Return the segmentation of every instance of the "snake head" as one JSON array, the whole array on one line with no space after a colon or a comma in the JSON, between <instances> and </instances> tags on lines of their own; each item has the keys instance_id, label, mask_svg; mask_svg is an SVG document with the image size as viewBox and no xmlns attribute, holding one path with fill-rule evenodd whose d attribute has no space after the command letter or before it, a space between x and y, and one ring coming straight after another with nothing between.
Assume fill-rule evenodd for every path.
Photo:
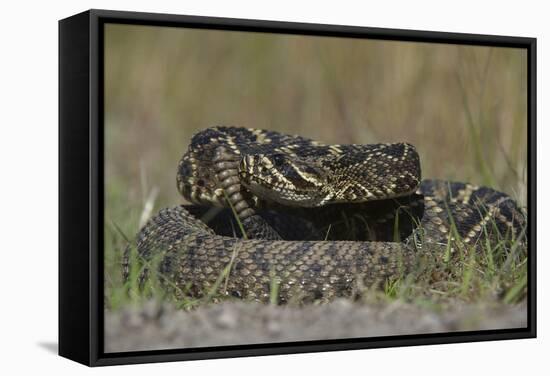
<instances>
[{"instance_id":1,"label":"snake head","mask_svg":"<svg viewBox=\"0 0 550 376\"><path fill-rule=\"evenodd\" d=\"M263 199L285 205L309 207L318 206L325 200L327 194L325 189L328 185L329 174L317 164L315 160L296 157L279 153L272 154L262 154L244 155L241 159L239 166L239 176L242 184L254 194Z\"/></svg>"},{"instance_id":2,"label":"snake head","mask_svg":"<svg viewBox=\"0 0 550 376\"><path fill-rule=\"evenodd\" d=\"M307 207L315 207L338 203L355 203L396 198L414 193L420 182L420 167L418 155L413 146L405 143L364 145L358 150L353 146L340 146L338 153L325 153L316 157L299 157L295 155L279 153L242 155L238 170L240 182L255 195L267 201L273 201L283 205Z\"/></svg>"}]
</instances>

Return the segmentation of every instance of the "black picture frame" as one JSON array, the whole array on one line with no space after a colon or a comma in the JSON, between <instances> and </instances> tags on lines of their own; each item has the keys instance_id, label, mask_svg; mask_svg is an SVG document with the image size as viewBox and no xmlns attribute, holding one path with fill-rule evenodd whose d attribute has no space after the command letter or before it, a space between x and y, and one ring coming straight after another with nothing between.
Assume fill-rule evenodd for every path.
<instances>
[{"instance_id":1,"label":"black picture frame","mask_svg":"<svg viewBox=\"0 0 550 376\"><path fill-rule=\"evenodd\" d=\"M59 355L89 366L264 355L451 343L528 338L536 337L536 98L536 38L453 33L298 23L100 10L90 10L59 21ZM103 262L103 162L103 27L105 23L117 23L228 30L377 39L523 48L528 51L528 235L529 246L528 269L528 328L367 338L216 347L120 353L103 353Z\"/></svg>"}]
</instances>

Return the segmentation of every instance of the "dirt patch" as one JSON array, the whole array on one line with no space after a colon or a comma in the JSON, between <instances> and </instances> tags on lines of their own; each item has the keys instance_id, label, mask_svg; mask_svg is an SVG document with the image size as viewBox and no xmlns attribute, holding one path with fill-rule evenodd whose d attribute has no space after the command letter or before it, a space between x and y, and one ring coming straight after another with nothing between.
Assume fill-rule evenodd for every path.
<instances>
[{"instance_id":1,"label":"dirt patch","mask_svg":"<svg viewBox=\"0 0 550 376\"><path fill-rule=\"evenodd\" d=\"M274 306L241 302L226 302L203 307L189 312L177 310L170 306L150 302L139 308L128 308L115 312L105 311L105 352L116 352L249 344L345 338L369 337L491 329L519 328L527 326L527 309L525 304L513 306L500 304L468 305L456 304L441 311L437 311L399 302L382 305L370 305L358 304L342 299L323 305L299 307Z\"/></svg>"}]
</instances>

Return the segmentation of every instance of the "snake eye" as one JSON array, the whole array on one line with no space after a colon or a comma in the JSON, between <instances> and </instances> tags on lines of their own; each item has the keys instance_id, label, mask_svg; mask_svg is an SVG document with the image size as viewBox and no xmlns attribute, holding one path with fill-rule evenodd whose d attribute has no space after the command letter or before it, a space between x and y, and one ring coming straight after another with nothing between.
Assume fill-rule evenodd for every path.
<instances>
[{"instance_id":1,"label":"snake eye","mask_svg":"<svg viewBox=\"0 0 550 376\"><path fill-rule=\"evenodd\" d=\"M273 155L268 158L269 160L273 165L273 166L278 168L282 167L286 164L288 163L288 158L281 154L276 154L274 155Z\"/></svg>"}]
</instances>

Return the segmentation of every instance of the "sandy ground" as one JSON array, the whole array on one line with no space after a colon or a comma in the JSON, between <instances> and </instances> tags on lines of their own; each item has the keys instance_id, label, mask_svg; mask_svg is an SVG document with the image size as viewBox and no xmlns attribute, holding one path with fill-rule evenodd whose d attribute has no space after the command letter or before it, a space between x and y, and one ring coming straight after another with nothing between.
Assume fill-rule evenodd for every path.
<instances>
[{"instance_id":1,"label":"sandy ground","mask_svg":"<svg viewBox=\"0 0 550 376\"><path fill-rule=\"evenodd\" d=\"M189 312L177 310L169 306L150 302L139 308L129 308L113 312L105 311L105 352L115 352L262 343L344 338L350 338L476 330L527 327L527 309L525 304L514 306L498 304L470 305L456 304L442 311L437 311L399 302L383 305L372 305L358 304L342 299L324 305L296 307L273 306L241 302L226 302L203 307Z\"/></svg>"}]
</instances>

